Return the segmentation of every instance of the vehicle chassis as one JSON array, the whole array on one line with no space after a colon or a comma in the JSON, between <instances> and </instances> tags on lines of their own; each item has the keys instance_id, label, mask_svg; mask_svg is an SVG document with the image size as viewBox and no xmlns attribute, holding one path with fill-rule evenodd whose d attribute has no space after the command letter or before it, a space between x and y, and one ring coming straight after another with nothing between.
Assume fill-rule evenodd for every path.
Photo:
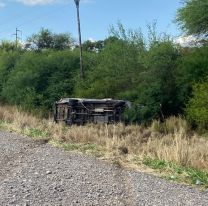
<instances>
[{"instance_id":1,"label":"vehicle chassis","mask_svg":"<svg viewBox=\"0 0 208 206\"><path fill-rule=\"evenodd\" d=\"M59 101L55 103L54 116L54 121L57 123L61 122L65 122L68 125L76 124L79 125L83 125L87 123L117 123L122 121L122 113L124 112L126 105L127 107L127 102L122 100L104 99L87 99L69 98L65 98L67 99L62 99Z\"/></svg>"}]
</instances>

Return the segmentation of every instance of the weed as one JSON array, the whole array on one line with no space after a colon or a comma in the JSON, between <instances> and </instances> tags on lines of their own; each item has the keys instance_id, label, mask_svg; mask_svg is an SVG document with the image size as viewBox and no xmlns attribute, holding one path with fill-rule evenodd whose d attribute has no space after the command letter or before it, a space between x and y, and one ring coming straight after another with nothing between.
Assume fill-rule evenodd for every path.
<instances>
[{"instance_id":1,"label":"weed","mask_svg":"<svg viewBox=\"0 0 208 206\"><path fill-rule=\"evenodd\" d=\"M86 144L85 146L84 144L81 148L81 150L85 152L88 151L96 151L97 149L97 145L95 144Z\"/></svg>"},{"instance_id":2,"label":"weed","mask_svg":"<svg viewBox=\"0 0 208 206\"><path fill-rule=\"evenodd\" d=\"M80 146L81 145L76 144L72 144L71 142L71 144L67 143L66 145L66 143L62 145L64 149L68 151L79 150Z\"/></svg>"},{"instance_id":3,"label":"weed","mask_svg":"<svg viewBox=\"0 0 208 206\"><path fill-rule=\"evenodd\" d=\"M183 167L172 162L167 162L163 160L148 158L150 157L145 157L142 162L149 167L153 169L163 171L161 172L167 171L165 172L169 174L167 175L166 173L166 178L172 180L178 180L193 184L197 185L201 185L205 187L206 188L208 188L208 172L202 170L194 169L196 168Z\"/></svg>"},{"instance_id":4,"label":"weed","mask_svg":"<svg viewBox=\"0 0 208 206\"><path fill-rule=\"evenodd\" d=\"M45 138L49 137L49 133L39 129L35 128L29 128L25 130L24 133L26 135L33 138Z\"/></svg>"},{"instance_id":5,"label":"weed","mask_svg":"<svg viewBox=\"0 0 208 206\"><path fill-rule=\"evenodd\" d=\"M8 123L6 121L0 120L0 129L6 129L6 127Z\"/></svg>"},{"instance_id":6,"label":"weed","mask_svg":"<svg viewBox=\"0 0 208 206\"><path fill-rule=\"evenodd\" d=\"M81 151L83 153L88 153L93 154L98 157L104 156L103 155L104 149L101 147L99 147L95 144L87 144L71 143L64 143L60 141L51 141L51 143L55 146L57 146L64 149L68 151Z\"/></svg>"},{"instance_id":7,"label":"weed","mask_svg":"<svg viewBox=\"0 0 208 206\"><path fill-rule=\"evenodd\" d=\"M208 188L208 172L203 171L194 169L192 168L188 168L187 170L186 168L186 173L187 173L189 178L190 178L192 184L203 185L207 188Z\"/></svg>"},{"instance_id":8,"label":"weed","mask_svg":"<svg viewBox=\"0 0 208 206\"><path fill-rule=\"evenodd\" d=\"M153 169L159 169L159 170L163 169L167 167L167 162L164 160L158 160L152 159L148 157L145 157L142 162L144 164L148 166Z\"/></svg>"}]
</instances>

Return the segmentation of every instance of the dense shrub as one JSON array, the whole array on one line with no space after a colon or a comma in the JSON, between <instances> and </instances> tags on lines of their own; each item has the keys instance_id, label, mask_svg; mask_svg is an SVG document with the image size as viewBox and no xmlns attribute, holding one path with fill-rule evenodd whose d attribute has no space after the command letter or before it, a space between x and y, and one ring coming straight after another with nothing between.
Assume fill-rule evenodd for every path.
<instances>
[{"instance_id":1,"label":"dense shrub","mask_svg":"<svg viewBox=\"0 0 208 206\"><path fill-rule=\"evenodd\" d=\"M182 53L182 57L179 62L176 74L177 87L178 93L177 98L178 98L181 105L181 107L185 107L187 101L191 95L192 91L192 86L196 83L204 79L208 74L208 57L207 59L208 53L208 49L207 45L202 47L196 48L183 49Z\"/></svg>"},{"instance_id":2,"label":"dense shrub","mask_svg":"<svg viewBox=\"0 0 208 206\"><path fill-rule=\"evenodd\" d=\"M0 93L1 93L10 75L10 74L19 60L19 59L21 55L21 51L15 51L9 50L11 51L6 51L3 49L4 50L0 50ZM1 94L0 97L1 101L3 101Z\"/></svg>"},{"instance_id":3,"label":"dense shrub","mask_svg":"<svg viewBox=\"0 0 208 206\"><path fill-rule=\"evenodd\" d=\"M197 126L199 130L204 131L202 130L208 129L208 78L206 78L206 81L194 85L193 90L193 97L191 98L190 99L187 105L186 111L188 119L192 122L191 123Z\"/></svg>"},{"instance_id":4,"label":"dense shrub","mask_svg":"<svg viewBox=\"0 0 208 206\"><path fill-rule=\"evenodd\" d=\"M38 107L51 108L54 101L61 97L71 95L73 90L73 84L71 81L74 77L76 71L79 67L78 63L79 58L78 54L70 52L71 51L59 52L46 51L40 53L28 52L24 53L14 67L9 76L6 82L2 91L2 97L10 103L14 104L21 105L29 109L30 108Z\"/></svg>"},{"instance_id":5,"label":"dense shrub","mask_svg":"<svg viewBox=\"0 0 208 206\"><path fill-rule=\"evenodd\" d=\"M138 109L139 114L142 120L149 120L167 117L168 116L177 114L179 108L178 101L176 97L177 92L175 80L176 82L175 70L177 67L177 62L180 57L180 49L173 44L173 42L167 39L164 39L159 42L155 42L149 49L145 56L143 57L144 61L145 71L140 74L140 81L137 87L138 89L138 101L140 105L143 105L143 107Z\"/></svg>"}]
</instances>

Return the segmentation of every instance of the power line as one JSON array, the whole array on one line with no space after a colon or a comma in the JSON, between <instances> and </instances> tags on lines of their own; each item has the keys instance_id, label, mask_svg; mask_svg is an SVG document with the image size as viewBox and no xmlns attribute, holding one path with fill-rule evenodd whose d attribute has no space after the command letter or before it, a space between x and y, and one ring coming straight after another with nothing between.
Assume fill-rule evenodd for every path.
<instances>
[{"instance_id":1,"label":"power line","mask_svg":"<svg viewBox=\"0 0 208 206\"><path fill-rule=\"evenodd\" d=\"M22 31L17 29L19 28L16 28L16 30L15 34L12 34L15 36L16 40L15 39L16 43L16 49L18 45L18 40L21 38L18 37L18 33Z\"/></svg>"},{"instance_id":2,"label":"power line","mask_svg":"<svg viewBox=\"0 0 208 206\"><path fill-rule=\"evenodd\" d=\"M10 17L6 19L4 17L4 21L1 22L0 20L0 26L4 25L9 23L17 21L19 19L26 18L30 16L32 15L30 14L35 14L33 15L37 16L41 15L42 17L42 12L40 11L37 13L36 11L28 12L22 11L25 13L20 12L22 13L12 13L12 17L10 14ZM44 13L53 12L57 10L57 8L54 8L54 9L46 11L44 9ZM58 8L60 8L65 6L61 6Z\"/></svg>"},{"instance_id":3,"label":"power line","mask_svg":"<svg viewBox=\"0 0 208 206\"><path fill-rule=\"evenodd\" d=\"M48 14L45 13L41 15L36 16L36 17L29 20L24 21L17 24L19 25L16 26L21 27L25 25L29 24L33 22L39 21L45 18L49 18L48 17L56 15L58 13L55 11L61 11L65 8L67 7L63 6L62 7L51 10L50 10ZM4 30L0 31L0 34L8 32L8 31L12 30L13 26L10 26L8 27ZM24 15L21 16L24 17ZM8 25L8 22L7 23Z\"/></svg>"}]
</instances>

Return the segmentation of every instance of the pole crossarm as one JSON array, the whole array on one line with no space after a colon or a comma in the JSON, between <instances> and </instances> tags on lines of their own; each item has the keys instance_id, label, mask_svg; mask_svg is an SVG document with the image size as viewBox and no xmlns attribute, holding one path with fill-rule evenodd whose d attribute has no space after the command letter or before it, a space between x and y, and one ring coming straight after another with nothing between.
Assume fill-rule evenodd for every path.
<instances>
[{"instance_id":1,"label":"pole crossarm","mask_svg":"<svg viewBox=\"0 0 208 206\"><path fill-rule=\"evenodd\" d=\"M18 43L19 37L18 36L18 32L20 32L22 31L16 28L16 30L15 34L13 34L16 38L15 43L16 41L16 49L18 47Z\"/></svg>"}]
</instances>

